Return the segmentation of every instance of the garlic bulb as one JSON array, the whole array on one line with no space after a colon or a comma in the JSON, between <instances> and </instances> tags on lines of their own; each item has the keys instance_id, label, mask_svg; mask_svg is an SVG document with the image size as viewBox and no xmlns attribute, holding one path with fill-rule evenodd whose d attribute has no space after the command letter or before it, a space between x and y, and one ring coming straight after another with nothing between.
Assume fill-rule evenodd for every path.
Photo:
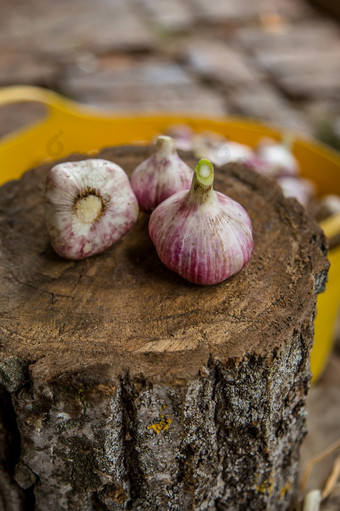
<instances>
[{"instance_id":1,"label":"garlic bulb","mask_svg":"<svg viewBox=\"0 0 340 511\"><path fill-rule=\"evenodd\" d=\"M193 148L192 148L195 158L206 158L210 160L213 164L219 164L214 157L215 152L226 143L226 139L223 135L213 132L209 131L205 131L194 135L193 140Z\"/></svg>"},{"instance_id":2,"label":"garlic bulb","mask_svg":"<svg viewBox=\"0 0 340 511\"><path fill-rule=\"evenodd\" d=\"M139 205L142 210L146 212L150 212L160 203L178 191L187 189L190 187L192 176L192 171L183 161L176 152L175 143L171 137L163 135L157 138L154 154L139 165L133 172L130 180L132 188L138 200Z\"/></svg>"},{"instance_id":3,"label":"garlic bulb","mask_svg":"<svg viewBox=\"0 0 340 511\"><path fill-rule=\"evenodd\" d=\"M308 206L311 199L315 193L315 186L310 180L302 178L297 177L285 176L277 178L277 182L280 186L285 197L290 198L292 197L297 199L304 207Z\"/></svg>"},{"instance_id":4,"label":"garlic bulb","mask_svg":"<svg viewBox=\"0 0 340 511\"><path fill-rule=\"evenodd\" d=\"M176 272L189 281L198 284L213 284L223 281L238 272L248 263L253 251L252 225L248 214L240 204L223 194L213 190L214 171L213 166L209 160L201 159L196 167L190 190L178 192L159 205L151 215L149 223L149 233L161 261L170 269Z\"/></svg>"},{"instance_id":5,"label":"garlic bulb","mask_svg":"<svg viewBox=\"0 0 340 511\"><path fill-rule=\"evenodd\" d=\"M176 148L185 151L192 151L193 143L193 139L194 135L192 129L188 125L182 124L176 124L170 126L167 130L167 135L174 139Z\"/></svg>"},{"instance_id":6,"label":"garlic bulb","mask_svg":"<svg viewBox=\"0 0 340 511\"><path fill-rule=\"evenodd\" d=\"M281 143L277 143L269 138L269 140L265 139L262 143L260 143L256 151L258 159L258 165L255 158L254 163L255 170L268 176L276 178L283 176L297 176L299 171L299 166L297 161L290 149L290 142L288 141Z\"/></svg>"},{"instance_id":7,"label":"garlic bulb","mask_svg":"<svg viewBox=\"0 0 340 511\"><path fill-rule=\"evenodd\" d=\"M246 146L246 145L231 141L228 141L219 145L214 149L213 154L214 162L218 165L223 165L228 163L237 162L243 162L248 160L253 157L253 152L250 147Z\"/></svg>"},{"instance_id":8,"label":"garlic bulb","mask_svg":"<svg viewBox=\"0 0 340 511\"><path fill-rule=\"evenodd\" d=\"M46 182L45 201L45 219L52 246L60 256L70 259L82 259L101 252L109 247L119 239L126 231L132 227L138 216L138 204L126 174L122 168L112 162L101 159L90 159L82 161L61 163L55 166L49 171Z\"/></svg>"},{"instance_id":9,"label":"garlic bulb","mask_svg":"<svg viewBox=\"0 0 340 511\"><path fill-rule=\"evenodd\" d=\"M214 164L220 166L230 163L247 161L253 158L254 154L251 148L243 144L232 141L219 141L214 144L209 143L203 139L196 139L194 155L198 157L206 157Z\"/></svg>"},{"instance_id":10,"label":"garlic bulb","mask_svg":"<svg viewBox=\"0 0 340 511\"><path fill-rule=\"evenodd\" d=\"M193 137L193 149L194 155L198 158L206 158L216 165L221 166L227 163L245 161L250 160L254 155L253 151L249 146L234 141L228 140L222 135L209 131L198 134Z\"/></svg>"}]
</instances>

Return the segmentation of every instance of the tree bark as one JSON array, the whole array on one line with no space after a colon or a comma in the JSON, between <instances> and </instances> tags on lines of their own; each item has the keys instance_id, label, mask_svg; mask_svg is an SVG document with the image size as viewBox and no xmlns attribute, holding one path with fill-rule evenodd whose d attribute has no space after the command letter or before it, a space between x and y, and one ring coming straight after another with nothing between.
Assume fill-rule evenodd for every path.
<instances>
[{"instance_id":1,"label":"tree bark","mask_svg":"<svg viewBox=\"0 0 340 511\"><path fill-rule=\"evenodd\" d=\"M309 354L312 344L316 296L324 287L328 269L324 237L319 227L293 199L286 200L273 182L240 165L230 165L216 171L216 188L242 203L253 222L255 251L247 268L221 284L203 287L188 283L161 264L147 233L148 216L141 213L136 224L120 241L104 253L82 261L66 261L57 256L50 247L44 223L42 203L45 176L50 165L42 165L0 188L0 345L0 380L4 394L2 418L0 440L7 446L1 459L4 510L40 511L193 510L287 510L292 502L298 473L299 448L305 432L305 398L310 383ZM99 156L119 163L129 174L149 153L151 148L123 147L104 150ZM192 156L185 154L186 161L194 166ZM76 154L69 159L77 160L85 158Z\"/></svg>"}]
</instances>

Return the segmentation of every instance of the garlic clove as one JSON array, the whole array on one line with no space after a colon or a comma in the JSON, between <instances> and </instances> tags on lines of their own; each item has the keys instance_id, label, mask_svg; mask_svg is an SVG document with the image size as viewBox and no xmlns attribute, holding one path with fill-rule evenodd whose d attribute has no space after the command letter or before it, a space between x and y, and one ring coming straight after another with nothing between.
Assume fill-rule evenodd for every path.
<instances>
[{"instance_id":1,"label":"garlic clove","mask_svg":"<svg viewBox=\"0 0 340 511\"><path fill-rule=\"evenodd\" d=\"M132 188L138 200L140 208L145 212L150 212L160 203L178 191L189 189L192 178L192 171L184 162L177 153L174 140L168 136L163 135L158 137L156 143L153 155L139 165L133 172L130 180Z\"/></svg>"},{"instance_id":2,"label":"garlic clove","mask_svg":"<svg viewBox=\"0 0 340 511\"><path fill-rule=\"evenodd\" d=\"M138 204L126 174L122 168L112 162L101 159L90 159L82 161L61 163L53 167L49 172L46 180L45 201L45 219L52 246L59 255L68 259L77 260L102 252L116 242L136 221L138 214Z\"/></svg>"},{"instance_id":3,"label":"garlic clove","mask_svg":"<svg viewBox=\"0 0 340 511\"><path fill-rule=\"evenodd\" d=\"M165 266L179 274L187 280L193 283L206 285L221 282L238 272L248 263L253 251L252 225L248 214L240 204L223 194L213 189L214 171L213 166L209 160L201 159L196 167L190 190L179 192L169 198L157 207L151 215L149 223L149 234L155 246L158 255Z\"/></svg>"}]
</instances>

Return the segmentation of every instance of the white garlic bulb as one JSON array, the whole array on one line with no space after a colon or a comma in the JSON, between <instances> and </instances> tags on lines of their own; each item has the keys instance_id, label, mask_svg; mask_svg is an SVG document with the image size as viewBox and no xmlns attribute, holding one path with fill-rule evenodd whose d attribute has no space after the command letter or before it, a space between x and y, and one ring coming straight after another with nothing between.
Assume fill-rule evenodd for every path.
<instances>
[{"instance_id":1,"label":"white garlic bulb","mask_svg":"<svg viewBox=\"0 0 340 511\"><path fill-rule=\"evenodd\" d=\"M49 172L46 180L45 203L45 218L47 228L53 248L60 256L70 259L82 259L101 252L116 242L136 221L138 214L138 205L137 200L132 190L127 176L123 169L114 163L101 159L89 159L82 161L61 163L53 167Z\"/></svg>"},{"instance_id":2,"label":"white garlic bulb","mask_svg":"<svg viewBox=\"0 0 340 511\"><path fill-rule=\"evenodd\" d=\"M275 178L283 176L297 176L299 172L299 165L297 160L290 149L290 145L288 142L278 143L270 139L269 140L265 139L262 143L259 144L256 152L259 160L257 166L255 158L254 165L255 169L262 173Z\"/></svg>"},{"instance_id":3,"label":"white garlic bulb","mask_svg":"<svg viewBox=\"0 0 340 511\"><path fill-rule=\"evenodd\" d=\"M217 165L223 165L227 163L238 162L243 162L249 160L254 154L252 150L249 146L232 141L228 141L219 146L216 150L214 154L215 160Z\"/></svg>"}]
</instances>

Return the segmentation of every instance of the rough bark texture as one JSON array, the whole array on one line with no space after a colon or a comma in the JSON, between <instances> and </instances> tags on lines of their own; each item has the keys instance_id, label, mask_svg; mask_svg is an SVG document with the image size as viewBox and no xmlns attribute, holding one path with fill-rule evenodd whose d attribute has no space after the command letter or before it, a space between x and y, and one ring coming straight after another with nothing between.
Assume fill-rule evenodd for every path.
<instances>
[{"instance_id":1,"label":"rough bark texture","mask_svg":"<svg viewBox=\"0 0 340 511\"><path fill-rule=\"evenodd\" d=\"M104 253L84 261L70 262L57 257L49 246L42 213L43 184L48 164L25 174L21 180L5 184L0 191L0 378L3 396L0 428L1 464L2 507L7 511L35 511L198 510L288 510L295 490L300 444L305 432L305 398L310 381L309 354L312 342L316 295L323 290L327 273L324 239L319 227L294 200L284 200L277 186L242 166L227 166L217 172L216 188L239 201L249 212L254 228L255 252L247 268L221 285L202 287L188 283L161 265L147 233L148 216L141 214L135 226L117 244ZM148 155L149 147L105 149L100 156L116 162L129 172ZM194 163L190 155L185 155L189 165Z\"/></svg>"}]
</instances>

